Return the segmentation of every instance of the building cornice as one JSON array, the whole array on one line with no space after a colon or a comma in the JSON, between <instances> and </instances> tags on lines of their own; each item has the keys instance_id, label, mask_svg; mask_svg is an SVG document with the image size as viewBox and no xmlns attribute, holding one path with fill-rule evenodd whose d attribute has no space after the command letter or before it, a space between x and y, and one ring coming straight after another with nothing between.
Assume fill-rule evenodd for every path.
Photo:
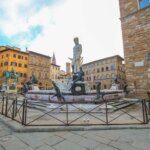
<instances>
[{"instance_id":1,"label":"building cornice","mask_svg":"<svg viewBox=\"0 0 150 150\"><path fill-rule=\"evenodd\" d=\"M121 56L117 55L109 57L108 57L97 60L90 62L87 63L82 65L83 66L94 63L100 61L107 60L105 59L110 59L116 57L118 57L122 59L122 62L124 60Z\"/></svg>"},{"instance_id":2,"label":"building cornice","mask_svg":"<svg viewBox=\"0 0 150 150\"><path fill-rule=\"evenodd\" d=\"M0 50L0 53L7 51L13 51L18 53L22 53L28 55L28 53L26 52L16 50L9 48L4 49L6 50Z\"/></svg>"},{"instance_id":3,"label":"building cornice","mask_svg":"<svg viewBox=\"0 0 150 150\"><path fill-rule=\"evenodd\" d=\"M50 59L52 57L42 54L32 51L27 50L29 51L27 52L30 54L34 54L40 56L45 57Z\"/></svg>"}]
</instances>

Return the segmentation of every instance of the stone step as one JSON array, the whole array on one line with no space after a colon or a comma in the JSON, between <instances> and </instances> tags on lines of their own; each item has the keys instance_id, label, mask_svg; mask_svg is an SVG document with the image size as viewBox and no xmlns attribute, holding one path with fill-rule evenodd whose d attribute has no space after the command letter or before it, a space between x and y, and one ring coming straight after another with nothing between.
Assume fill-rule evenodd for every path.
<instances>
[{"instance_id":1,"label":"stone step","mask_svg":"<svg viewBox=\"0 0 150 150\"><path fill-rule=\"evenodd\" d=\"M131 106L135 104L135 102L131 102L121 101L123 102L119 102L110 104L111 105L114 107L114 111L118 111L118 110L126 108Z\"/></svg>"}]
</instances>

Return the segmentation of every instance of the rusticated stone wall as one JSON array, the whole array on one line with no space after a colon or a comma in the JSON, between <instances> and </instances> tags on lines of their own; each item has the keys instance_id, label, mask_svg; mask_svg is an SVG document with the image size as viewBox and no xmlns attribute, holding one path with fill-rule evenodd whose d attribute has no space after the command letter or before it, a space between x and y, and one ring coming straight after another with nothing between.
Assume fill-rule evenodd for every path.
<instances>
[{"instance_id":1,"label":"rusticated stone wall","mask_svg":"<svg viewBox=\"0 0 150 150\"><path fill-rule=\"evenodd\" d=\"M147 97L147 92L150 88L150 7L145 7L147 8L141 9L139 7L138 0L119 0L120 8L121 20L122 28L123 40L124 50L126 69L126 77L130 92L132 95L132 93L139 97Z\"/></svg>"}]
</instances>

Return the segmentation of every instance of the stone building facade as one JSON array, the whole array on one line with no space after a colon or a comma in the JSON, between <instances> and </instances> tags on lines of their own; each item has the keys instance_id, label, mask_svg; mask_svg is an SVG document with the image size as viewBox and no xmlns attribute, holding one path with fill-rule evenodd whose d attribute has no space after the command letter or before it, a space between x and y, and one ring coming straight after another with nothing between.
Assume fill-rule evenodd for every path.
<instances>
[{"instance_id":1,"label":"stone building facade","mask_svg":"<svg viewBox=\"0 0 150 150\"><path fill-rule=\"evenodd\" d=\"M56 64L55 52L54 54L53 52L53 55L51 65L51 70L50 68L51 72L51 80L55 80L54 81L59 79L60 73L60 66Z\"/></svg>"},{"instance_id":2,"label":"stone building facade","mask_svg":"<svg viewBox=\"0 0 150 150\"><path fill-rule=\"evenodd\" d=\"M28 69L28 53L26 52L21 51L20 48L7 46L0 46L0 84L2 84L6 82L6 80L4 76L3 75L4 71L11 71L13 69L15 73L19 75L19 79L17 83L17 87L20 88L22 87L22 84L26 82L28 72L27 67ZM10 83L17 82L13 79L9 79L8 83L9 81Z\"/></svg>"},{"instance_id":3,"label":"stone building facade","mask_svg":"<svg viewBox=\"0 0 150 150\"><path fill-rule=\"evenodd\" d=\"M126 75L128 87L129 88L131 95L132 93L138 97L146 97L147 90L149 90L150 88L150 0L119 0L120 8L122 30L123 38L124 51L126 68Z\"/></svg>"},{"instance_id":4,"label":"stone building facade","mask_svg":"<svg viewBox=\"0 0 150 150\"><path fill-rule=\"evenodd\" d=\"M51 64L51 79L54 80L58 80L59 79L60 71L60 66L55 64Z\"/></svg>"},{"instance_id":5,"label":"stone building facade","mask_svg":"<svg viewBox=\"0 0 150 150\"><path fill-rule=\"evenodd\" d=\"M70 74L71 72L71 63L67 62L66 65L66 74Z\"/></svg>"},{"instance_id":6,"label":"stone building facade","mask_svg":"<svg viewBox=\"0 0 150 150\"><path fill-rule=\"evenodd\" d=\"M28 70L28 74L27 78L29 78L26 80L30 80L30 78L32 74L33 73L37 79L38 81L39 87L42 89L48 89L52 87L52 84L50 78L51 80L51 70L50 72L51 66L51 57L41 54L31 51L28 51L29 55Z\"/></svg>"},{"instance_id":7,"label":"stone building facade","mask_svg":"<svg viewBox=\"0 0 150 150\"><path fill-rule=\"evenodd\" d=\"M85 74L85 82L86 80L89 84L91 89L95 89L96 88L96 84L97 82L101 82L101 88L104 89L110 89L111 86L114 79L118 78L119 83L120 81L121 88L123 87L126 80L125 71L125 64L124 66L123 61L124 59L118 55L114 55L116 56L109 57L102 59L101 59L84 64L83 65L82 67Z\"/></svg>"}]
</instances>

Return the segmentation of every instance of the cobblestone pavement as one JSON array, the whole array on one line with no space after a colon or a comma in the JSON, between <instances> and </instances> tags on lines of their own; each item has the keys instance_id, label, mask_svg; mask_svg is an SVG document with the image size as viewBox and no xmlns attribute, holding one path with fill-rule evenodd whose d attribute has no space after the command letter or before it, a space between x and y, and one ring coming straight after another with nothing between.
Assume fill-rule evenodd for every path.
<instances>
[{"instance_id":1,"label":"cobblestone pavement","mask_svg":"<svg viewBox=\"0 0 150 150\"><path fill-rule=\"evenodd\" d=\"M150 148L150 129L137 129L111 130L107 130L87 131L81 131L49 132L40 132L24 133L14 132L5 126L1 123L0 124L0 150L149 150Z\"/></svg>"}]
</instances>

